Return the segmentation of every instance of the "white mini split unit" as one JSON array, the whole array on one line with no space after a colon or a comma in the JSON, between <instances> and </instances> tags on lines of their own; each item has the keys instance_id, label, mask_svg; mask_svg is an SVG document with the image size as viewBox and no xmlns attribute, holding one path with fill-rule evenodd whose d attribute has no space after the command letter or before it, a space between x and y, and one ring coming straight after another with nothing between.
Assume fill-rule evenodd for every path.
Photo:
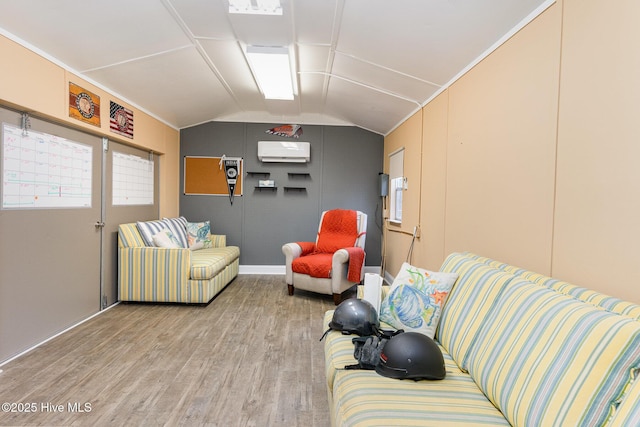
<instances>
[{"instance_id":1,"label":"white mini split unit","mask_svg":"<svg viewBox=\"0 0 640 427\"><path fill-rule=\"evenodd\" d=\"M271 141L258 141L258 157L260 161L265 162L301 163L305 163L310 161L310 143L308 142Z\"/></svg>"}]
</instances>

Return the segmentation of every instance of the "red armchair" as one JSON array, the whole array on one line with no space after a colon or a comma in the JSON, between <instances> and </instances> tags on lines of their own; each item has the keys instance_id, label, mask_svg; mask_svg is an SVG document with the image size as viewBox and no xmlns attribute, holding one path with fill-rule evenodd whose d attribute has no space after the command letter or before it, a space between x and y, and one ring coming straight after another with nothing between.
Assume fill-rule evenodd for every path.
<instances>
[{"instance_id":1,"label":"red armchair","mask_svg":"<svg viewBox=\"0 0 640 427\"><path fill-rule=\"evenodd\" d=\"M336 209L322 212L316 241L287 243L282 248L286 263L286 280L289 295L293 295L295 288L324 294L333 295L335 305L341 303L342 293L363 280L364 276L365 252L364 253L367 222L367 215L360 211Z\"/></svg>"}]
</instances>

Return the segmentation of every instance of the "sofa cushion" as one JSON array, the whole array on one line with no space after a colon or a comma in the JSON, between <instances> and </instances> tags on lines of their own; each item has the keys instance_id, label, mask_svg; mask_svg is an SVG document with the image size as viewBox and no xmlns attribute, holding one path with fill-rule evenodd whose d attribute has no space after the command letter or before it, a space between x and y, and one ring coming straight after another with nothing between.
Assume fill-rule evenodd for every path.
<instances>
[{"instance_id":1,"label":"sofa cushion","mask_svg":"<svg viewBox=\"0 0 640 427\"><path fill-rule=\"evenodd\" d=\"M490 426L510 425L502 415L486 398L468 374L462 372L446 351L441 348L445 362L446 376L444 380L433 381L425 380L420 381L385 378L374 371L356 370L337 370L333 385L332 398L335 410L333 425L338 426L469 426L477 425Z\"/></svg>"},{"instance_id":2,"label":"sofa cushion","mask_svg":"<svg viewBox=\"0 0 640 427\"><path fill-rule=\"evenodd\" d=\"M443 309L438 329L436 333L436 338L458 363L462 370L467 371L466 357L475 342L477 333L488 315L492 312L494 302L508 283L514 279L513 275L495 269L475 260L467 254L451 254L444 262L440 270L444 272L457 272L459 276L451 292Z\"/></svg>"},{"instance_id":3,"label":"sofa cushion","mask_svg":"<svg viewBox=\"0 0 640 427\"><path fill-rule=\"evenodd\" d=\"M153 235L153 241L155 246L165 248L181 248L180 242L178 240L174 235L168 228L165 228Z\"/></svg>"},{"instance_id":4,"label":"sofa cushion","mask_svg":"<svg viewBox=\"0 0 640 427\"><path fill-rule=\"evenodd\" d=\"M239 257L239 248L236 246L228 246L221 248L206 248L191 252L191 265L190 278L193 280L206 280L212 278L225 268L229 264Z\"/></svg>"},{"instance_id":5,"label":"sofa cushion","mask_svg":"<svg viewBox=\"0 0 640 427\"><path fill-rule=\"evenodd\" d=\"M197 222L195 223L187 222L186 227L188 247L193 248L197 247L208 248L213 247L210 236L211 229L209 221L204 221L202 222Z\"/></svg>"},{"instance_id":6,"label":"sofa cushion","mask_svg":"<svg viewBox=\"0 0 640 427\"><path fill-rule=\"evenodd\" d=\"M394 280L389 293L381 302L380 311L380 320L385 322L397 329L403 329L408 332L418 332L433 338L439 321L442 309L453 285L458 276L457 273L432 272L421 268L415 267L405 262Z\"/></svg>"},{"instance_id":7,"label":"sofa cushion","mask_svg":"<svg viewBox=\"0 0 640 427\"><path fill-rule=\"evenodd\" d=\"M488 258L469 253L467 255L490 266L494 267L523 278L531 282L539 284L555 290L561 293L614 313L629 317L636 320L640 320L640 305L636 304L603 294L596 291L577 286L558 279L552 278L545 275L507 264Z\"/></svg>"},{"instance_id":8,"label":"sofa cushion","mask_svg":"<svg viewBox=\"0 0 640 427\"><path fill-rule=\"evenodd\" d=\"M155 220L151 221L138 221L136 224L139 231L144 241L146 246L154 247L153 236L159 232L166 227L165 223L161 220Z\"/></svg>"},{"instance_id":9,"label":"sofa cushion","mask_svg":"<svg viewBox=\"0 0 640 427\"><path fill-rule=\"evenodd\" d=\"M129 223L127 224L120 224L118 228L118 243L119 247L128 248L138 247L142 247L146 246L146 244L142 237L136 224L134 223Z\"/></svg>"},{"instance_id":10,"label":"sofa cushion","mask_svg":"<svg viewBox=\"0 0 640 427\"><path fill-rule=\"evenodd\" d=\"M187 221L186 218L181 216L176 218L163 218L162 220L167 228L172 232L177 239L181 247L188 248L186 228Z\"/></svg>"},{"instance_id":11,"label":"sofa cushion","mask_svg":"<svg viewBox=\"0 0 640 427\"><path fill-rule=\"evenodd\" d=\"M640 322L599 309L568 296L534 283L513 281L500 295L477 335L476 344L469 354L466 362L471 375L488 397L513 425L602 425L618 405L616 400L630 384L631 372L640 367Z\"/></svg>"}]
</instances>

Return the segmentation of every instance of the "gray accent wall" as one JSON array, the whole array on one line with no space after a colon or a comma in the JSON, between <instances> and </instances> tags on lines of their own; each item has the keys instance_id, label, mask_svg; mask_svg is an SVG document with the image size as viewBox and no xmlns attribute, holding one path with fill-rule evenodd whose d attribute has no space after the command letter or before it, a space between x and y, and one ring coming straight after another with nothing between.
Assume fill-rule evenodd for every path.
<instances>
[{"instance_id":1,"label":"gray accent wall","mask_svg":"<svg viewBox=\"0 0 640 427\"><path fill-rule=\"evenodd\" d=\"M297 140L265 133L269 129L281 124L211 122L181 130L181 156L226 156L243 158L244 193L241 197L236 195L231 204L228 196L193 195L180 194L180 213L190 221L211 220L213 234L227 234L227 244L241 246L240 265L284 265L284 256L281 251L282 244L297 241L314 241L322 211L335 208L361 210L368 215L366 246L366 266L377 266L381 264L381 199L378 186L378 175L383 169L383 136L356 127L303 125L303 133L298 140L311 143L311 161L307 163L262 163L257 158L257 142L261 140ZM275 180L276 190L255 189L260 179ZM181 178L180 189L184 189L184 160L181 166ZM285 187L304 187L305 190L286 190ZM250 172L264 173L269 175L257 175Z\"/></svg>"}]
</instances>

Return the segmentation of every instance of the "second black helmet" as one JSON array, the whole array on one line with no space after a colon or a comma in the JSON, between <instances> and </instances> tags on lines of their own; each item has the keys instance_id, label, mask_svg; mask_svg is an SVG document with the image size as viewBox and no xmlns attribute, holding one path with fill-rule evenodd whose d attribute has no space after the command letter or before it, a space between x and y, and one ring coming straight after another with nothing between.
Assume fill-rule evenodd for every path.
<instances>
[{"instance_id":1,"label":"second black helmet","mask_svg":"<svg viewBox=\"0 0 640 427\"><path fill-rule=\"evenodd\" d=\"M354 298L349 298L338 305L335 310L331 321L329 324L329 329L340 331L344 334L356 334L362 336L375 335L379 327L379 322L377 313L372 304L367 301Z\"/></svg>"}]
</instances>

